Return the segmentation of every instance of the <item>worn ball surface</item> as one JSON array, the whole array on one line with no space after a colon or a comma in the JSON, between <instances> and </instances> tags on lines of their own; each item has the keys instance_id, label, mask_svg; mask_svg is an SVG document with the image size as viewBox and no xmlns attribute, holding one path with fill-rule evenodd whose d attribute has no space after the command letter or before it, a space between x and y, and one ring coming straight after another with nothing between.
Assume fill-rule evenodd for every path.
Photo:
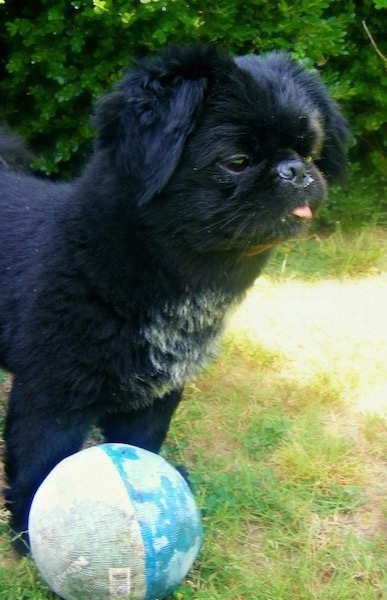
<instances>
[{"instance_id":1,"label":"worn ball surface","mask_svg":"<svg viewBox=\"0 0 387 600\"><path fill-rule=\"evenodd\" d=\"M103 444L82 451L65 459L54 468L37 491L32 504L29 520L29 530L32 555L41 574L51 588L65 600L149 600L162 599L174 589L187 574L198 554L202 541L201 519L193 496L184 478L160 456L133 446L121 444Z\"/></svg>"}]
</instances>

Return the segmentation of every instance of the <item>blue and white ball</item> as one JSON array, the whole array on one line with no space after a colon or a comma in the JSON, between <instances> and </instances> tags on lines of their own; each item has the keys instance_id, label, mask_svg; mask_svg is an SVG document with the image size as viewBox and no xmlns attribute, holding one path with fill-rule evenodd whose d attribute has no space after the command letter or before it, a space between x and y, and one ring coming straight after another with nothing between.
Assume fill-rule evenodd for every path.
<instances>
[{"instance_id":1,"label":"blue and white ball","mask_svg":"<svg viewBox=\"0 0 387 600\"><path fill-rule=\"evenodd\" d=\"M160 456L133 446L121 444L103 444L82 451L65 459L54 468L37 491L32 504L29 520L29 530L32 555L41 574L51 588L65 600L159 600L170 594L187 574L198 554L202 541L201 519L193 496L184 478Z\"/></svg>"}]
</instances>

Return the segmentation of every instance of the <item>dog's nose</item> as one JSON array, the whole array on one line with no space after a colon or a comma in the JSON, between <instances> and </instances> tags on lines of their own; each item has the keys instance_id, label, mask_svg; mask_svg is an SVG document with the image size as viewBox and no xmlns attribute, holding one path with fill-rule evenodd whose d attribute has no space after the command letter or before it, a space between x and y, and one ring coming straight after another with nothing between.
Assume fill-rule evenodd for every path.
<instances>
[{"instance_id":1,"label":"dog's nose","mask_svg":"<svg viewBox=\"0 0 387 600\"><path fill-rule=\"evenodd\" d=\"M306 187L310 184L311 179L307 173L304 164L301 160L297 159L289 159L280 162L277 167L277 171L280 178L288 181L296 187Z\"/></svg>"}]
</instances>

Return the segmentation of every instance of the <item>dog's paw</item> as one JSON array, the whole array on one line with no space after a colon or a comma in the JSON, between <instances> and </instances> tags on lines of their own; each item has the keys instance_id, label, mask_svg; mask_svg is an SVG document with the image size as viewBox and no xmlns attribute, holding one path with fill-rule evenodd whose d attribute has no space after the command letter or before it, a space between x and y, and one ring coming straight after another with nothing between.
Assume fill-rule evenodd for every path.
<instances>
[{"instance_id":1,"label":"dog's paw","mask_svg":"<svg viewBox=\"0 0 387 600\"><path fill-rule=\"evenodd\" d=\"M188 470L184 465L175 465L175 468L185 480L189 486L192 491L193 488L192 481L191 481Z\"/></svg>"}]
</instances>

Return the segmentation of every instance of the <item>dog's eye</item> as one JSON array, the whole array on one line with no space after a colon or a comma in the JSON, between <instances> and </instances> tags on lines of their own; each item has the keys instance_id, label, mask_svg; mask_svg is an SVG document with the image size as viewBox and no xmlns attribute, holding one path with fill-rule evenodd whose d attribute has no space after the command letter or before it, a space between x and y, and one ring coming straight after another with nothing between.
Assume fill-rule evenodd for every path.
<instances>
[{"instance_id":1,"label":"dog's eye","mask_svg":"<svg viewBox=\"0 0 387 600\"><path fill-rule=\"evenodd\" d=\"M236 155L223 162L222 164L226 169L235 173L240 173L247 169L247 168L251 166L251 158L247 155Z\"/></svg>"}]
</instances>

